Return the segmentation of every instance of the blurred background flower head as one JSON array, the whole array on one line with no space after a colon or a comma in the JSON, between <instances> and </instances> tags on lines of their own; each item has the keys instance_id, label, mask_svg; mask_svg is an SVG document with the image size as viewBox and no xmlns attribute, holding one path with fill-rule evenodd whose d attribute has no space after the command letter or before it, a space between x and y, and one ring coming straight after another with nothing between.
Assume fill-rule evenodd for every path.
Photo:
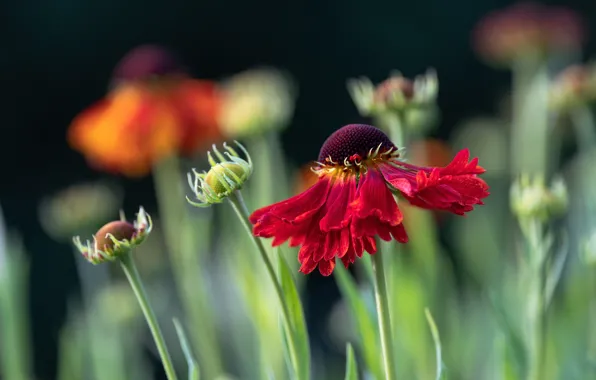
<instances>
[{"instance_id":1,"label":"blurred background flower head","mask_svg":"<svg viewBox=\"0 0 596 380\"><path fill-rule=\"evenodd\" d=\"M122 189L113 183L107 182L88 182L70 186L42 200L39 206L39 218L42 226L47 234L58 241L69 241L74 234L90 234L98 229L102 225L114 217L122 205L123 193Z\"/></svg>"},{"instance_id":2,"label":"blurred background flower head","mask_svg":"<svg viewBox=\"0 0 596 380\"><path fill-rule=\"evenodd\" d=\"M563 70L555 79L552 85L550 93L550 103L553 108L564 112L583 105L589 105L596 100L596 64L592 62L588 64L578 64L572 65Z\"/></svg>"},{"instance_id":3,"label":"blurred background flower head","mask_svg":"<svg viewBox=\"0 0 596 380\"><path fill-rule=\"evenodd\" d=\"M69 143L86 157L90 164L100 169L129 176L142 176L148 174L156 162L170 155L177 154L190 155L214 142L219 141L221 137L218 120L221 100L218 85L213 81L192 79L172 54L164 48L156 46L141 46L131 51L119 62L114 71L111 89L106 97L82 112L73 121L68 132Z\"/></svg>"},{"instance_id":4,"label":"blurred background flower head","mask_svg":"<svg viewBox=\"0 0 596 380\"><path fill-rule=\"evenodd\" d=\"M503 9L494 11L483 18L477 25L472 35L474 48L479 56L489 63L499 66L509 66L519 60L543 60L548 54L567 52L579 49L584 41L586 32L584 22L578 14L564 7L550 6L532 2L520 2Z\"/></svg>"},{"instance_id":5,"label":"blurred background flower head","mask_svg":"<svg viewBox=\"0 0 596 380\"><path fill-rule=\"evenodd\" d=\"M294 105L297 94L297 88L289 74L276 69L262 67L264 68L251 69L235 75L225 81L222 87L222 111L219 119L223 133L230 138L241 138L274 130L279 130L287 126L294 111Z\"/></svg>"}]
</instances>

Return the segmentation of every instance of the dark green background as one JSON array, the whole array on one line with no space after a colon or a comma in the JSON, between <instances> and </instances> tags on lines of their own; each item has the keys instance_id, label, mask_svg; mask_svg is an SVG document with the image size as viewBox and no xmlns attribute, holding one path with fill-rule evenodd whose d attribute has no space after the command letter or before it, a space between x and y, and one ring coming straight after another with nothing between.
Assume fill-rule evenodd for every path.
<instances>
[{"instance_id":1,"label":"dark green background","mask_svg":"<svg viewBox=\"0 0 596 380\"><path fill-rule=\"evenodd\" d=\"M56 244L43 234L37 222L37 203L40 197L58 190L72 183L102 176L87 167L82 157L68 148L65 141L66 128L77 113L104 95L113 65L130 49L142 43L160 43L178 52L198 77L218 79L256 65L273 65L289 70L299 82L300 95L293 125L283 134L286 151L297 164L316 158L320 143L331 132L344 124L361 121L345 89L345 79L366 74L375 81L382 80L394 68L409 76L421 73L429 66L436 68L440 79L439 101L443 114L442 125L435 134L447 138L452 126L462 118L493 111L496 99L508 86L508 73L491 70L476 59L470 46L470 32L476 21L489 11L510 4L504 1L457 1L435 0L419 1L277 0L255 1L227 0L193 1L121 0L86 1L82 0L6 1L1 2L0 35L1 111L0 160L2 171L0 199L8 224L22 232L32 259L31 305L37 374L41 380L54 378L57 334L64 318L66 297L77 290L77 280L69 246ZM121 179L128 193L126 202L132 207L152 203L152 182L148 179L134 181ZM581 12L591 27L596 15L596 1L560 2ZM591 38L586 48L586 57L591 57L595 49L595 38ZM315 319L325 309L312 304L310 319ZM332 284L315 275L311 279L316 287ZM319 288L317 297L327 297Z\"/></svg>"}]
</instances>

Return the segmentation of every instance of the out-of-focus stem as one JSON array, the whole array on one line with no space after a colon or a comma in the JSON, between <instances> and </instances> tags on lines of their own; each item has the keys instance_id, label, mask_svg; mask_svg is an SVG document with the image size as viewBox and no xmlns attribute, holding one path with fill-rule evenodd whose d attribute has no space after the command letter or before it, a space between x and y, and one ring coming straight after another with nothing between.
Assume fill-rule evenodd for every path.
<instances>
[{"instance_id":1,"label":"out-of-focus stem","mask_svg":"<svg viewBox=\"0 0 596 380\"><path fill-rule=\"evenodd\" d=\"M151 306L140 276L135 264L131 252L120 259L121 266L136 296L152 334L163 364L164 369L168 380L177 380L177 376L166 344L155 314Z\"/></svg>"},{"instance_id":2,"label":"out-of-focus stem","mask_svg":"<svg viewBox=\"0 0 596 380\"><path fill-rule=\"evenodd\" d=\"M290 355L293 367L296 375L300 373L298 369L299 363L298 356L298 352L293 332L293 327L291 321L290 310L287 304L282 287L277 277L272 263L260 238L254 236L252 232L252 228L249 221L249 212L240 192L238 191L227 197L242 224L256 246L265 265L266 271L274 285L274 288L282 309L282 315L287 334L288 344L290 351Z\"/></svg>"},{"instance_id":3,"label":"out-of-focus stem","mask_svg":"<svg viewBox=\"0 0 596 380\"><path fill-rule=\"evenodd\" d=\"M377 252L373 257L372 263L374 275L375 297L380 333L383 358L386 380L394 380L396 375L395 362L395 357L393 347L393 342L391 328L391 324L389 308L389 302L383 262L383 257L381 252Z\"/></svg>"},{"instance_id":4,"label":"out-of-focus stem","mask_svg":"<svg viewBox=\"0 0 596 380\"><path fill-rule=\"evenodd\" d=\"M251 137L247 144L251 152L254 163L254 179L251 183L249 196L251 205L257 208L273 203L289 195L289 190L287 182L284 157L278 133L274 131L269 132Z\"/></svg>"},{"instance_id":5,"label":"out-of-focus stem","mask_svg":"<svg viewBox=\"0 0 596 380\"><path fill-rule=\"evenodd\" d=\"M386 112L376 117L376 121L382 129L389 132L389 136L392 142L399 148L406 146L407 142L407 126L405 125L404 114L401 112Z\"/></svg>"},{"instance_id":6,"label":"out-of-focus stem","mask_svg":"<svg viewBox=\"0 0 596 380\"><path fill-rule=\"evenodd\" d=\"M596 147L596 123L594 119L594 116L589 108L585 106L578 106L571 111L571 116L576 138L578 149L583 153L587 153Z\"/></svg>"},{"instance_id":7,"label":"out-of-focus stem","mask_svg":"<svg viewBox=\"0 0 596 380\"><path fill-rule=\"evenodd\" d=\"M524 232L529 250L526 261L528 273L523 274L528 285L525 290L528 295L526 306L526 318L527 340L526 344L528 349L529 365L527 380L542 380L542 376L543 362L545 350L544 344L544 320L545 316L544 299L545 270L544 265L547 252L545 253L543 224L539 220L533 219L528 222Z\"/></svg>"},{"instance_id":8,"label":"out-of-focus stem","mask_svg":"<svg viewBox=\"0 0 596 380\"><path fill-rule=\"evenodd\" d=\"M596 297L591 297L590 302L590 306L588 318L588 359L596 362ZM596 292L596 270L592 269L592 274L590 278L590 288L592 292Z\"/></svg>"},{"instance_id":9,"label":"out-of-focus stem","mask_svg":"<svg viewBox=\"0 0 596 380\"><path fill-rule=\"evenodd\" d=\"M548 150L549 146L548 115L548 93L549 79L546 64L538 66L531 62L520 61L513 66L513 82L512 99L513 115L511 135L512 173L513 177L523 174L547 174L549 170Z\"/></svg>"},{"instance_id":10,"label":"out-of-focus stem","mask_svg":"<svg viewBox=\"0 0 596 380\"><path fill-rule=\"evenodd\" d=\"M195 231L209 229L211 225L208 220L201 218L191 218L185 204L182 187L183 182L178 164L178 160L173 156L157 164L153 173L158 204L166 243L169 253L176 286L185 312L189 319L189 333L192 344L196 350L203 374L207 378L215 378L222 374L222 366L214 322L204 285L201 280L200 272L201 268L201 251L207 248L207 242L197 242ZM199 210L203 212L210 212L210 210ZM207 232L203 236L210 236Z\"/></svg>"},{"instance_id":11,"label":"out-of-focus stem","mask_svg":"<svg viewBox=\"0 0 596 380\"><path fill-rule=\"evenodd\" d=\"M108 379L119 369L125 368L122 363L113 363L109 366L105 366L104 353L105 345L101 345L102 341L101 338L108 334L113 335L109 340L113 345L112 349L121 349L121 345L118 341L120 337L112 331L115 327L106 323L99 332L95 326L94 301L98 290L108 284L109 278L108 266L92 266L82 257L78 251L75 251L76 263L78 273L81 285L82 301L84 308L84 314L88 328L84 331L88 336L88 343L87 348L90 355L91 366L91 371L95 379ZM122 355L114 355L114 359L123 359ZM125 373L121 372L119 377L126 377ZM107 332L103 329L109 329Z\"/></svg>"}]
</instances>

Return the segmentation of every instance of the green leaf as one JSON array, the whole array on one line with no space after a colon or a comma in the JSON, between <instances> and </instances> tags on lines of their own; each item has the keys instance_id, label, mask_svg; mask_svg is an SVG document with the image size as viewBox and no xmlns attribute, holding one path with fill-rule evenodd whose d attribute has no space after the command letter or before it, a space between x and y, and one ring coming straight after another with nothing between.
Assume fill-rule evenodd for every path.
<instances>
[{"instance_id":1,"label":"green leaf","mask_svg":"<svg viewBox=\"0 0 596 380\"><path fill-rule=\"evenodd\" d=\"M287 304L290 317L291 331L285 333L293 334L291 340L285 339L286 343L291 342L295 345L296 359L298 362L293 364L298 367L296 369L298 379L308 379L310 374L310 349L308 336L304 314L302 305L296 285L291 273L288 265L283 256L278 253L279 267L279 272L280 280Z\"/></svg>"},{"instance_id":2,"label":"green leaf","mask_svg":"<svg viewBox=\"0 0 596 380\"><path fill-rule=\"evenodd\" d=\"M345 380L358 380L358 371L357 364L354 353L351 343L348 343L346 349L347 360L346 361L346 365Z\"/></svg>"},{"instance_id":3,"label":"green leaf","mask_svg":"<svg viewBox=\"0 0 596 380\"><path fill-rule=\"evenodd\" d=\"M337 265L333 273L336 278L339 289L351 310L359 336L359 347L363 355L367 368L372 374L374 378L379 379L384 378L384 374L380 359L382 356L380 351L377 330L377 326L375 322L375 318L368 310L363 300L360 296L357 285L354 279L342 265Z\"/></svg>"},{"instance_id":4,"label":"green leaf","mask_svg":"<svg viewBox=\"0 0 596 380\"><path fill-rule=\"evenodd\" d=\"M186 360L188 365L188 380L200 380L199 366L193 354L187 337L178 319L174 318L173 321L180 344Z\"/></svg>"},{"instance_id":5,"label":"green leaf","mask_svg":"<svg viewBox=\"0 0 596 380\"><path fill-rule=\"evenodd\" d=\"M436 358L436 380L441 380L443 377L443 366L441 344L438 329L434 320L428 308L425 308L425 315L430 329L434 344L435 348Z\"/></svg>"}]
</instances>

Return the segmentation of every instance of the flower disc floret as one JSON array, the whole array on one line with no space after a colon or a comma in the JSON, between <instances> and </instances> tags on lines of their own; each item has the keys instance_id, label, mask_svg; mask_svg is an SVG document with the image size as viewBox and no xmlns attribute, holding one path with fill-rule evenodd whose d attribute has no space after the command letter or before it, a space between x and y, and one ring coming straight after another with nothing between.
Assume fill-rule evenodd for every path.
<instances>
[{"instance_id":1,"label":"flower disc floret","mask_svg":"<svg viewBox=\"0 0 596 380\"><path fill-rule=\"evenodd\" d=\"M329 162L333 162L341 164L346 160L351 161L359 157L361 160L367 157L374 151L378 149L381 152L393 151L397 149L385 133L375 127L362 124L350 124L342 128L330 135L324 143L320 151L318 160L322 163Z\"/></svg>"},{"instance_id":2,"label":"flower disc floret","mask_svg":"<svg viewBox=\"0 0 596 380\"><path fill-rule=\"evenodd\" d=\"M113 261L126 255L135 247L141 244L146 238L152 230L152 221L149 215L141 207L134 223L129 223L124 219L110 222L103 226L98 231L93 237L93 244L88 239L84 245L78 236L73 238L74 243L84 257L90 262L94 264L98 264L107 261Z\"/></svg>"},{"instance_id":3,"label":"flower disc floret","mask_svg":"<svg viewBox=\"0 0 596 380\"><path fill-rule=\"evenodd\" d=\"M193 173L188 173L188 182L198 202L192 201L187 196L187 201L194 206L199 207L207 207L215 203L220 203L235 191L241 189L252 173L253 167L250 156L244 147L239 143L235 141L236 144L246 156L246 160L240 157L236 151L225 143L223 145L225 150L222 154L213 144L213 154L208 152L208 159L211 167L209 171L199 172L193 169ZM219 162L214 159L213 155L219 160Z\"/></svg>"}]
</instances>

